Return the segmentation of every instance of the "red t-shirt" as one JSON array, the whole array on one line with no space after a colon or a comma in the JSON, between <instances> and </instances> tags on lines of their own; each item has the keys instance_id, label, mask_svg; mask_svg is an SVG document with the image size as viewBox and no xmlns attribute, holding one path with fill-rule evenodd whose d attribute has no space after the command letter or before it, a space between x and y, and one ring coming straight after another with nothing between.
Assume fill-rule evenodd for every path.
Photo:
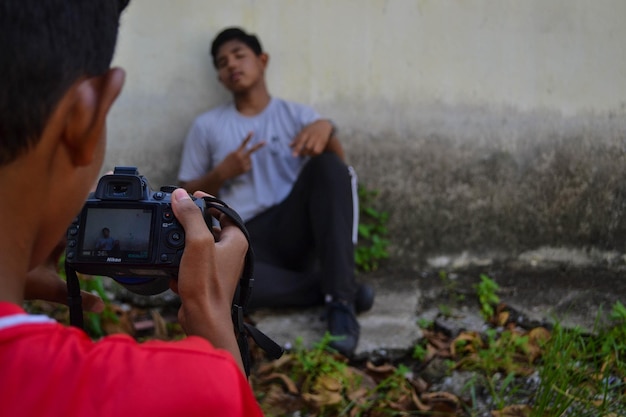
<instances>
[{"instance_id":1,"label":"red t-shirt","mask_svg":"<svg viewBox=\"0 0 626 417\"><path fill-rule=\"evenodd\" d=\"M254 417L262 415L248 382L228 352L215 349L207 340L191 336L176 342L151 341L140 344L127 335L112 335L94 343L82 330L64 326L45 316L28 315L17 305L0 302L0 416L85 416L135 417L184 416Z\"/></svg>"}]
</instances>

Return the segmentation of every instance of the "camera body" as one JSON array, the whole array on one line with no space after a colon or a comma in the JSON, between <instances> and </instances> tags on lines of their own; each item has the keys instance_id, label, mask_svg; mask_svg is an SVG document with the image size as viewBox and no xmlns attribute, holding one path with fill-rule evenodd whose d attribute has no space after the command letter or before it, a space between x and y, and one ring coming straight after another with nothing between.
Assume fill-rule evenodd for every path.
<instances>
[{"instance_id":1,"label":"camera body","mask_svg":"<svg viewBox=\"0 0 626 417\"><path fill-rule=\"evenodd\" d=\"M66 263L76 271L85 274L106 276L110 277L134 293L149 295L161 293L169 288L169 280L177 277L185 240L184 230L173 214L171 203L171 191L177 187L164 187L158 191L151 190L148 181L138 171L136 167L116 167L112 175L106 175L100 178L95 192L89 195L80 213L74 220L67 230ZM204 216L205 210L205 203L203 199L192 198Z\"/></svg>"}]
</instances>

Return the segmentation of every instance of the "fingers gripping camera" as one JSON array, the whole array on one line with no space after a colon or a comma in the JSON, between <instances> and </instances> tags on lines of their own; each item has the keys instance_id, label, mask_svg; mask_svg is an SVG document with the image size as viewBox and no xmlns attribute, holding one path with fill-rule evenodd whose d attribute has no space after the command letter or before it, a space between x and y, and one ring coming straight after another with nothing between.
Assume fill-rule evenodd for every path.
<instances>
[{"instance_id":1,"label":"fingers gripping camera","mask_svg":"<svg viewBox=\"0 0 626 417\"><path fill-rule=\"evenodd\" d=\"M100 178L95 192L90 195L80 213L67 230L66 262L79 272L91 275L100 275L110 277L134 293L149 295L161 293L169 288L169 279L177 277L185 240L184 230L173 214L171 203L171 195L172 187L165 187L158 191L151 190L145 177L140 176L136 167L116 167L112 175L106 175ZM206 207L204 199L192 198L204 215ZM210 215L204 218L210 223Z\"/></svg>"}]
</instances>

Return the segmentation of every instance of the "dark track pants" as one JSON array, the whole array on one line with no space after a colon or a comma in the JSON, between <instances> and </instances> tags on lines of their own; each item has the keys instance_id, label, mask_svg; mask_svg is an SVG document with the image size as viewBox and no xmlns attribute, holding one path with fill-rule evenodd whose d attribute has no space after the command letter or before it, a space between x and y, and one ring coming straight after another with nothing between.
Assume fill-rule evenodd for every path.
<instances>
[{"instance_id":1,"label":"dark track pants","mask_svg":"<svg viewBox=\"0 0 626 417\"><path fill-rule=\"evenodd\" d=\"M254 285L249 308L307 306L322 304L326 295L350 302L354 301L356 290L354 256L354 244L356 240L356 221L358 217L356 189L356 177L335 153L325 153L311 159L304 167L288 197L281 203L258 215L246 223L255 255Z\"/></svg>"}]
</instances>

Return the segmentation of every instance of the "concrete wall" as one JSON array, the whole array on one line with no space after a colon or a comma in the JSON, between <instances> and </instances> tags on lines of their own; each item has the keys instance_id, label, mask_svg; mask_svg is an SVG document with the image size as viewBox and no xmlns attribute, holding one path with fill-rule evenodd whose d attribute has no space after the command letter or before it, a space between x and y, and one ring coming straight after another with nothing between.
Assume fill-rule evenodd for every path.
<instances>
[{"instance_id":1,"label":"concrete wall","mask_svg":"<svg viewBox=\"0 0 626 417\"><path fill-rule=\"evenodd\" d=\"M195 115L227 99L207 56L211 38L225 26L240 25L258 34L271 59L267 76L272 94L308 103L336 120L351 161L365 186L381 190L380 207L389 209L394 261L414 265L465 253L478 258L511 257L545 246L610 252L613 260L624 251L626 191L624 162L626 146L626 2L619 0L308 0L237 0L229 2L198 0L133 0L123 19L115 63L128 71L126 87L110 118L107 170L116 165L137 165L155 186L175 183L182 141Z\"/></svg>"}]
</instances>

